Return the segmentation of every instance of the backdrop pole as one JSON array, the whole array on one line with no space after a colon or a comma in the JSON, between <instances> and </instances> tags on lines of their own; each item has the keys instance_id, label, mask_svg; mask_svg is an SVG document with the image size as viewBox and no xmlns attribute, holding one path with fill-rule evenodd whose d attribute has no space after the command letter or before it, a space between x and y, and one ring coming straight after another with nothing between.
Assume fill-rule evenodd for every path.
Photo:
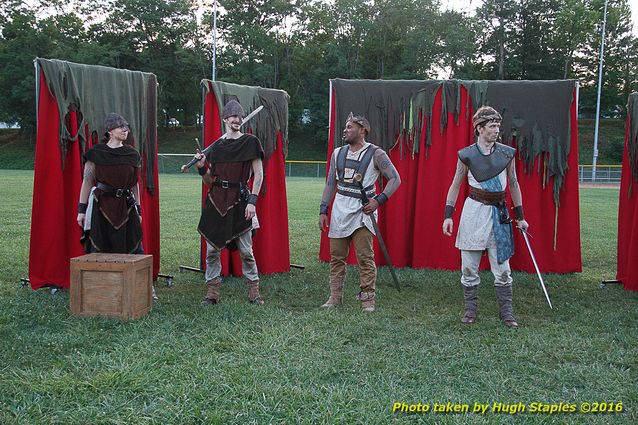
<instances>
[{"instance_id":1,"label":"backdrop pole","mask_svg":"<svg viewBox=\"0 0 638 425\"><path fill-rule=\"evenodd\" d=\"M36 128L37 130L38 122L39 101L40 91L40 70L38 62L37 63L38 58L34 58L33 62L35 70L35 89L36 95L35 100L36 98L35 104Z\"/></svg>"},{"instance_id":2,"label":"backdrop pole","mask_svg":"<svg viewBox=\"0 0 638 425\"><path fill-rule=\"evenodd\" d=\"M595 182L596 178L596 169L598 153L598 140L599 130L600 110L601 94L604 53L605 37L605 33L607 10L607 0L605 0L604 8L602 32L601 37L601 44L599 66L598 88L597 99L596 116L593 155L592 182Z\"/></svg>"}]
</instances>

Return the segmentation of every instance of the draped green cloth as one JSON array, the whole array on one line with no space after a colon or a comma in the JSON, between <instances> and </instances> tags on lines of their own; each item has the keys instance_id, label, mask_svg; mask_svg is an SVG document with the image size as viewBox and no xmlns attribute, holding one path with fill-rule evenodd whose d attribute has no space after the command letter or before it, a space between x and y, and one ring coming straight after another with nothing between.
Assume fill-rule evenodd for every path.
<instances>
[{"instance_id":1,"label":"draped green cloth","mask_svg":"<svg viewBox=\"0 0 638 425\"><path fill-rule=\"evenodd\" d=\"M414 94L432 82L417 80L354 80L332 79L331 83L336 92L340 93L336 100L334 147L342 146L342 129L350 112L366 117L370 123L371 129L366 140L387 150L395 145L403 130L405 118L409 119L410 103Z\"/></svg>"},{"instance_id":2,"label":"draped green cloth","mask_svg":"<svg viewBox=\"0 0 638 425\"><path fill-rule=\"evenodd\" d=\"M89 128L89 136L93 135L100 139L104 134L103 121L108 113L114 112L123 116L130 125L130 136L133 146L142 154L146 155L146 174L147 189L152 193L155 187L154 179L157 131L157 80L154 74L100 66L79 64L65 61L37 58L37 66L45 75L48 90L57 102L60 119L60 134L59 141L63 169L68 146L71 141L79 141L84 152L87 141L85 126ZM78 120L78 133L70 134L67 124L69 111L76 111Z\"/></svg>"},{"instance_id":3,"label":"draped green cloth","mask_svg":"<svg viewBox=\"0 0 638 425\"><path fill-rule=\"evenodd\" d=\"M281 132L283 154L287 156L288 136L288 109L289 95L283 90L263 88L256 86L248 86L203 79L201 83L203 94L202 99L205 100L208 92L213 91L221 114L224 105L231 99L236 99L243 107L246 115L260 106L265 106L263 110L250 120L247 126L251 128L255 136L262 142L266 159L270 158L276 147L277 134Z\"/></svg>"},{"instance_id":4,"label":"draped green cloth","mask_svg":"<svg viewBox=\"0 0 638 425\"><path fill-rule=\"evenodd\" d=\"M489 105L498 110L504 118L501 127L503 143L516 146L528 172L540 155L538 166L542 167L545 182L552 176L554 199L559 205L559 192L564 183L570 146L571 108L575 84L575 80L529 81L501 81L435 80L424 81L408 80L350 80L334 79L330 82L339 94L335 102L336 113L334 147L342 146L341 131L350 112L367 117L371 126L369 140L387 150L398 146L401 152L418 153L424 123L428 123L425 136L426 146L431 146L432 116L436 97L440 92L442 112L438 126L442 134L448 124L448 114L452 113L456 123L460 119L471 120L471 116L459 117L461 109L461 89L466 88L472 111L483 105ZM636 120L636 131L638 134L638 120Z\"/></svg>"}]
</instances>

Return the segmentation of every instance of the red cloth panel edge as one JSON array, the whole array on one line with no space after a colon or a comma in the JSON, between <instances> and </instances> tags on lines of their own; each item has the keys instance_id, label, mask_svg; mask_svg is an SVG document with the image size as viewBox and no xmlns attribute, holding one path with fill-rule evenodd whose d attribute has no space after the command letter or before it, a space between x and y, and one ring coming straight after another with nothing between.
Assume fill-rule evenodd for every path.
<instances>
[{"instance_id":1,"label":"red cloth panel edge","mask_svg":"<svg viewBox=\"0 0 638 425\"><path fill-rule=\"evenodd\" d=\"M626 128L619 199L618 222L617 259L617 268L616 279L622 281L624 288L628 290L638 291L638 242L638 199L638 183L633 179L629 163L628 143L629 141L629 119L626 120Z\"/></svg>"}]
</instances>

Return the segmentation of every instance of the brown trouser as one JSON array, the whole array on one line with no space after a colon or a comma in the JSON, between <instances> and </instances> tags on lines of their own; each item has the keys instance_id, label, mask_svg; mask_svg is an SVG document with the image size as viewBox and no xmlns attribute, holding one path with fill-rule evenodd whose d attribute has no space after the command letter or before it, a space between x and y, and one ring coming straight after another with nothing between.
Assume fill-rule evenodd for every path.
<instances>
[{"instance_id":1,"label":"brown trouser","mask_svg":"<svg viewBox=\"0 0 638 425\"><path fill-rule=\"evenodd\" d=\"M374 235L365 227L361 227L353 232L350 236L343 238L330 238L330 252L331 256L330 265L330 282L343 283L345 279L346 271L346 259L349 253L350 243L353 242L359 267L360 279L360 288L361 292L375 293L376 275L377 271L374 259L373 242Z\"/></svg>"}]
</instances>

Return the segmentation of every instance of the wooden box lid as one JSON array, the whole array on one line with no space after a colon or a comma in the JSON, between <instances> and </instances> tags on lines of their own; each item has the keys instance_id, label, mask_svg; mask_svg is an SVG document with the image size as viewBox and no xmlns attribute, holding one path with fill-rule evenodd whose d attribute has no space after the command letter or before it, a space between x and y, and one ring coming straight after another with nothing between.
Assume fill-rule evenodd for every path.
<instances>
[{"instance_id":1,"label":"wooden box lid","mask_svg":"<svg viewBox=\"0 0 638 425\"><path fill-rule=\"evenodd\" d=\"M77 257L71 259L72 262L80 262L103 263L135 263L146 260L152 258L152 255L124 254L106 253L92 253Z\"/></svg>"}]
</instances>

